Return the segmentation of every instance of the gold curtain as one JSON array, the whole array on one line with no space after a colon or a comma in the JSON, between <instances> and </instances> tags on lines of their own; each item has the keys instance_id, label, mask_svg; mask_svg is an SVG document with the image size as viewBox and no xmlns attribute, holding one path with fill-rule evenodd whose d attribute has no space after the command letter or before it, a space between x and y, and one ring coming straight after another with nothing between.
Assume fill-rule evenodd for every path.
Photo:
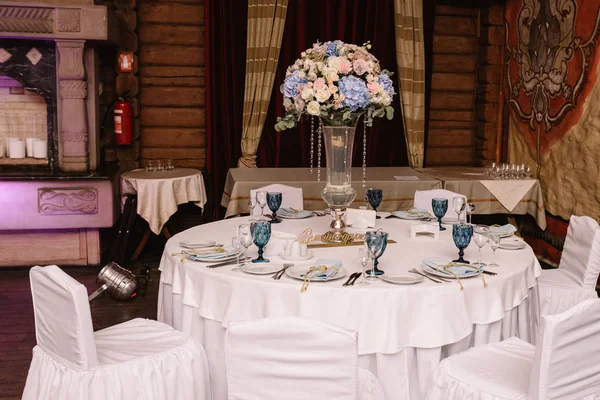
<instances>
[{"instance_id":1,"label":"gold curtain","mask_svg":"<svg viewBox=\"0 0 600 400\"><path fill-rule=\"evenodd\" d=\"M285 22L288 0L248 0L247 48L243 116L243 128L241 144L242 154L238 162L238 167L256 168L256 154L260 140L273 87Z\"/></svg>"},{"instance_id":2,"label":"gold curtain","mask_svg":"<svg viewBox=\"0 0 600 400\"><path fill-rule=\"evenodd\" d=\"M424 155L425 97L425 68L423 18L423 9L422 0L394 0L396 45L396 53L399 75L399 82L400 102L407 146L409 163L411 167L422 167Z\"/></svg>"}]
</instances>

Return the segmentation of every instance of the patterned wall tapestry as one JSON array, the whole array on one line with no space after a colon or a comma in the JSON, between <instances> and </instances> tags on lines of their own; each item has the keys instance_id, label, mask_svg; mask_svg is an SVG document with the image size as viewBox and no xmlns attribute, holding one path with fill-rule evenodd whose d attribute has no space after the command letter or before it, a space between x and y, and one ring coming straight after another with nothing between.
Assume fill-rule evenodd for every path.
<instances>
[{"instance_id":1,"label":"patterned wall tapestry","mask_svg":"<svg viewBox=\"0 0 600 400\"><path fill-rule=\"evenodd\" d=\"M596 0L508 0L506 12L506 95L511 111L509 126L509 158L511 162L526 162L537 165L549 212L567 219L573 214L586 214L597 218L600 213L600 188L597 182L600 167L600 88L594 85L597 80L599 59L600 2Z\"/></svg>"}]
</instances>

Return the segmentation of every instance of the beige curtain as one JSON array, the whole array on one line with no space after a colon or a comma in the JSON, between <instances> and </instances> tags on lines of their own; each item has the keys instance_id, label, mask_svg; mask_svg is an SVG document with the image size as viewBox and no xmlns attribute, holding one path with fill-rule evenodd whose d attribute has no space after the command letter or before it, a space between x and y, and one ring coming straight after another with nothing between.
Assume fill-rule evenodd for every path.
<instances>
[{"instance_id":1,"label":"beige curtain","mask_svg":"<svg viewBox=\"0 0 600 400\"><path fill-rule=\"evenodd\" d=\"M241 143L242 155L238 162L238 167L256 168L256 154L264 124L273 87L285 22L288 0L249 0L248 7L247 46L242 139Z\"/></svg>"},{"instance_id":2,"label":"beige curtain","mask_svg":"<svg viewBox=\"0 0 600 400\"><path fill-rule=\"evenodd\" d=\"M422 167L424 155L425 97L425 66L422 0L394 0L396 45L396 53L399 75L399 89L402 115L407 145L409 163L411 167Z\"/></svg>"}]
</instances>

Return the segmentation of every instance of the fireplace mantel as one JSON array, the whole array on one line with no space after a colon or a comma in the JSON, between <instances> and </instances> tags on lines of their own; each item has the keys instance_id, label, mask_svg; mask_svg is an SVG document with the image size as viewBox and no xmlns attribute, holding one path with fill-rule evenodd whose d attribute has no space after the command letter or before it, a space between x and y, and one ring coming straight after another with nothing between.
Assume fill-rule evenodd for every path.
<instances>
[{"instance_id":1,"label":"fireplace mantel","mask_svg":"<svg viewBox=\"0 0 600 400\"><path fill-rule=\"evenodd\" d=\"M31 39L80 40L117 42L116 35L118 31L114 14L108 12L107 7L84 4L73 4L69 2L56 4L52 1L48 2L30 3L6 1L0 1L0 38L5 37Z\"/></svg>"}]
</instances>

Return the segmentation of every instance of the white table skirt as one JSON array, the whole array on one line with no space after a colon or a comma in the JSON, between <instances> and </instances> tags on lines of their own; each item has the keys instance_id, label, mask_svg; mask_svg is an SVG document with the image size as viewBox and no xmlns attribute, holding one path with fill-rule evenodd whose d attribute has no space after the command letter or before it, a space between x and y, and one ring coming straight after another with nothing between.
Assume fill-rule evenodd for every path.
<instances>
[{"instance_id":1,"label":"white table skirt","mask_svg":"<svg viewBox=\"0 0 600 400\"><path fill-rule=\"evenodd\" d=\"M421 398L431 381L432 374L440 360L446 356L474 345L501 340L514 335L531 341L538 318L537 277L542 271L530 248L518 251L497 251L499 263L498 276L485 276L488 285L485 289L479 278L463 279L465 290L461 291L457 283L436 284L427 280L417 285L399 286L378 282L365 287L342 288L343 280L324 283L312 283L305 293L299 293L301 282L287 277L275 282L268 276L259 276L231 271L231 267L208 269L205 264L188 261L181 262L181 256L171 256L180 250L179 241L209 239L228 244L238 224L247 222L247 218L237 218L199 226L174 236L167 244L160 266L162 272L158 309L158 319L189 333L204 345L208 355L213 385L218 398L226 398L223 337L225 327L229 321L242 321L274 316L293 315L322 321L358 331L358 349L363 367L370 369L379 379L389 398ZM386 230L397 243L389 245L379 265L387 274L402 273L417 266L425 256L455 257L456 251L449 230L442 232L437 242L409 239L410 222L394 219L377 221L377 227ZM340 258L349 273L361 270L356 260L357 247L313 249L316 258ZM272 228L283 232L298 233L311 226L314 233L325 233L330 218L325 217L286 221ZM475 261L478 248L473 244L465 250L465 257ZM491 249L485 248L483 253L486 260L491 259Z\"/></svg>"}]
</instances>

